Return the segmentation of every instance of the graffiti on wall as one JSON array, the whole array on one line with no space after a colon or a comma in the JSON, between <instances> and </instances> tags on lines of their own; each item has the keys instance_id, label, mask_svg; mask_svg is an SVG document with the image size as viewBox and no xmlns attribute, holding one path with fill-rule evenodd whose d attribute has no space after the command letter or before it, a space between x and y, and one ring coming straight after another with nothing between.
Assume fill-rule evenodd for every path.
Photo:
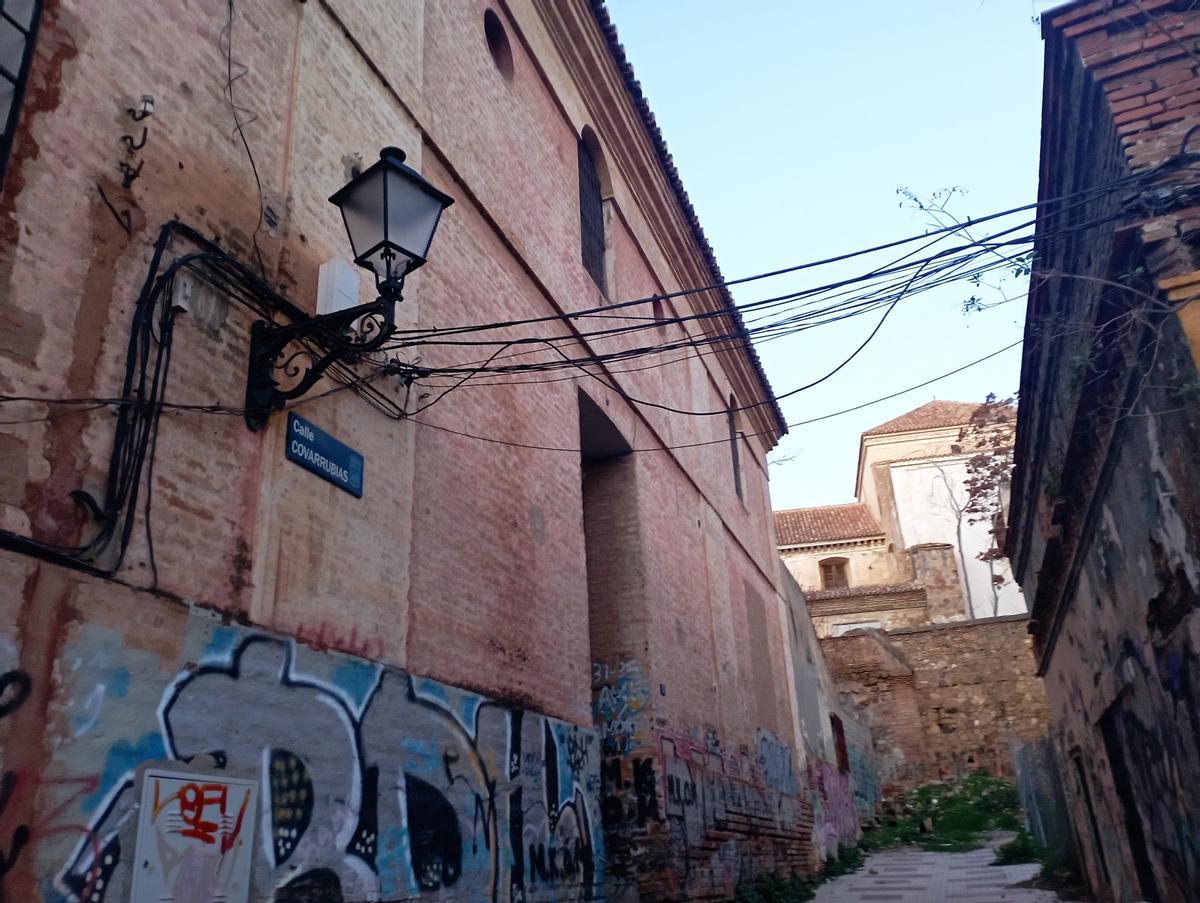
<instances>
[{"instance_id":1,"label":"graffiti on wall","mask_svg":"<svg viewBox=\"0 0 1200 903\"><path fill-rule=\"evenodd\" d=\"M871 732L857 718L843 717L842 722L846 739L846 747L850 782L857 811L861 819L868 819L873 817L876 808L882 797L877 770L877 765L873 749Z\"/></svg>"},{"instance_id":2,"label":"graffiti on wall","mask_svg":"<svg viewBox=\"0 0 1200 903\"><path fill-rule=\"evenodd\" d=\"M257 782L218 774L149 770L144 773L136 849L140 867L133 870L133 901L219 900L223 903L247 903L252 856L251 827L255 818Z\"/></svg>"},{"instance_id":3,"label":"graffiti on wall","mask_svg":"<svg viewBox=\"0 0 1200 903\"><path fill-rule=\"evenodd\" d=\"M818 760L809 767L809 781L813 790L813 832L814 842L820 845L824 858L838 855L839 846L854 845L858 838L858 812L849 773L840 771L835 764Z\"/></svg>"},{"instance_id":4,"label":"graffiti on wall","mask_svg":"<svg viewBox=\"0 0 1200 903\"><path fill-rule=\"evenodd\" d=\"M678 879L685 893L732 892L741 879L752 874L756 864L771 856L779 863L802 861L807 840L802 829L805 804L796 793L796 777L791 772L791 751L768 731L759 731L759 750L713 751L713 743L658 732L658 763L661 770L663 813L668 829L668 858L682 873Z\"/></svg>"},{"instance_id":5,"label":"graffiti on wall","mask_svg":"<svg viewBox=\"0 0 1200 903\"><path fill-rule=\"evenodd\" d=\"M29 696L32 686L29 675L18 669L11 669L0 675L0 721L19 710ZM12 869L30 838L31 830L29 825L21 824L14 827L10 836L0 840L0 880ZM4 815L15 793L18 776L15 772L6 769L0 777L0 818Z\"/></svg>"},{"instance_id":6,"label":"graffiti on wall","mask_svg":"<svg viewBox=\"0 0 1200 903\"><path fill-rule=\"evenodd\" d=\"M124 900L128 893L137 764L156 760L206 761L233 776L255 778L261 798L252 881L256 899L335 901L383 898L558 900L594 898L604 876L599 810L600 754L595 732L345 655L323 655L277 637L203 624L212 639L199 665L186 670L159 691L156 730L101 750L101 731L73 739L68 760L107 761L94 793L77 801L86 828L54 880L58 892L70 900ZM113 724L135 722L146 713L106 711Z\"/></svg>"},{"instance_id":7,"label":"graffiti on wall","mask_svg":"<svg viewBox=\"0 0 1200 903\"><path fill-rule=\"evenodd\" d=\"M790 747L780 741L774 733L764 728L759 728L757 732L758 764L765 784L772 789L787 794L796 794L797 786Z\"/></svg>"},{"instance_id":8,"label":"graffiti on wall","mask_svg":"<svg viewBox=\"0 0 1200 903\"><path fill-rule=\"evenodd\" d=\"M642 713L648 708L650 699L649 684L638 662L631 660L623 660L614 665L603 662L593 662L592 682L594 719L600 733L604 755L625 755L634 751L639 744L638 738Z\"/></svg>"}]
</instances>

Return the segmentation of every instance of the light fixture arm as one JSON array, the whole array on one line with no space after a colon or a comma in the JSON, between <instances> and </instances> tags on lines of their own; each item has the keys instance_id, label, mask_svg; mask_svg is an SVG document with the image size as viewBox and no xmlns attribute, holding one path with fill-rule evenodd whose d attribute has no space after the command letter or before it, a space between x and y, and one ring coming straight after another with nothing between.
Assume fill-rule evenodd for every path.
<instances>
[{"instance_id":1,"label":"light fixture arm","mask_svg":"<svg viewBox=\"0 0 1200 903\"><path fill-rule=\"evenodd\" d=\"M271 412L282 409L287 402L305 395L334 363L350 361L382 347L395 332L394 307L401 299L399 284L380 284L381 295L373 302L281 326L260 319L252 325L244 413L245 421L252 431L265 427ZM289 346L295 344L302 346L290 354L286 353ZM359 327L351 329L356 320ZM314 344L322 350L313 350Z\"/></svg>"},{"instance_id":2,"label":"light fixture arm","mask_svg":"<svg viewBox=\"0 0 1200 903\"><path fill-rule=\"evenodd\" d=\"M328 200L340 210L357 265L373 273L379 297L373 302L282 326L263 320L252 325L244 418L251 431L263 429L271 412L282 409L289 400L303 396L334 364L358 360L362 355L380 349L395 332L394 314L407 275L424 264L442 212L454 202L405 163L405 155L398 147L384 147L377 162L356 174Z\"/></svg>"}]
</instances>

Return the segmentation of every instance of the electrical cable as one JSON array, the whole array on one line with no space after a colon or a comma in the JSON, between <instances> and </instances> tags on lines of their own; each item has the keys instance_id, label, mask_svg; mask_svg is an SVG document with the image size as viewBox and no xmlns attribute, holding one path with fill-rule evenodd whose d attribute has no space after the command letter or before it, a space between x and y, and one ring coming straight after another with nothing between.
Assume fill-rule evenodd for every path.
<instances>
[{"instance_id":1,"label":"electrical cable","mask_svg":"<svg viewBox=\"0 0 1200 903\"><path fill-rule=\"evenodd\" d=\"M234 76L233 42L234 0L228 0L228 21L218 40L218 46L224 43L227 77L224 94L234 120L236 133L239 137L246 153L256 185L258 200L258 220L251 237L253 248L261 276L266 279L266 271L258 241L265 217L265 205L264 194L260 177L244 128L259 117L247 108L239 107L234 98L234 83L248 74L249 70L244 64L237 63L238 75ZM244 112L250 112L252 117L243 123L240 114Z\"/></svg>"},{"instance_id":2,"label":"electrical cable","mask_svg":"<svg viewBox=\"0 0 1200 903\"><path fill-rule=\"evenodd\" d=\"M850 356L830 372L814 381L782 394L778 398L785 398L812 387L827 379L840 370L856 356L877 333L887 315L894 309L897 302L906 295L912 294L912 286L923 270L929 268L930 264L942 256L942 251L935 255L912 263L916 269L905 281L896 294L880 299L869 300L861 307L859 312L868 311L879 305L887 304L884 317L864 342ZM690 338L683 342L671 344L658 344L639 349L631 349L613 354L592 356L583 360L567 358L556 346L550 346L562 359L563 364L579 369L583 363L599 363L642 353L659 353L663 351L686 347L695 350L705 344L721 343L740 340L756 330L748 329L741 333L694 338ZM510 341L496 350L482 365L468 368L435 368L429 372L447 373L463 373L467 376L459 380L451 389L463 384L471 377L487 377L490 362L502 353L511 343ZM665 409L677 413L698 416L708 416L725 415L734 411L745 410L759 405L748 405L740 408L701 412L685 410L632 397L622 392L631 402ZM943 283L946 279L945 275L946 271L964 266L966 260L952 260L942 264L938 271L943 275L937 280L926 284L926 289ZM241 413L243 409L217 405L192 406L196 410L206 410L216 413ZM510 372L515 369L525 370L534 369L549 369L543 361L534 367L502 368L494 372ZM767 341L793 334L795 329L769 336L763 341ZM973 257L978 257L990 252L995 243L988 243L983 251L974 252ZM860 276L832 284L831 287L837 287L856 282ZM180 406L164 403L163 409L185 409L186 406ZM423 410L442 398L447 392L418 409ZM842 318L838 317L829 321L817 321L817 325L824 325ZM74 399L77 403L97 401L95 399ZM766 326L772 329L776 328L781 324L771 323ZM604 384L616 391L622 391L605 381ZM41 399L27 398L23 400L54 401L51 399ZM19 400L18 396L8 396L4 400ZM951 281L963 278L963 274L957 274ZM1008 264L1006 259L992 268ZM583 371L586 375L594 377L597 375ZM784 322L789 324L794 323L794 318ZM886 272L892 272L896 268L888 268ZM877 270L873 273L878 274L885 271ZM564 338L574 340L573 335ZM527 339L524 341L539 341L536 339ZM681 360L691 356L686 354ZM824 308L819 313L829 310ZM821 286L818 291L827 287Z\"/></svg>"},{"instance_id":3,"label":"electrical cable","mask_svg":"<svg viewBox=\"0 0 1200 903\"><path fill-rule=\"evenodd\" d=\"M865 341L838 369L845 365L874 338L899 301L955 280L980 277L998 266L979 259L999 248L1033 243L1041 249L1049 238L1074 234L1121 215L1137 195L1082 223L1064 220L1070 212L1135 184L1144 186L1161 171L1197 160L1197 155L1183 152L1148 171L1099 186L859 251L750 276L583 311L488 324L404 331L399 340L405 349L426 344L445 344L448 337L544 322L570 323L590 314L610 317L615 310L751 282L921 241L925 249L981 223L1025 210L1038 209L1038 219L912 261L913 250L891 264L856 277L754 303L671 318L638 318L638 325L555 337L521 336L486 342L496 350L478 366L460 367L371 362L373 376L362 379L348 362L331 366L327 375L390 418L409 419L411 412L372 383L379 376L402 371L422 377L441 375L460 377L447 390L416 410L424 411L470 380L497 374L586 367L687 348L687 358L707 347L716 353L731 343L747 343L755 335L765 342L836 323L880 309L885 311ZM160 415L167 410L232 413L242 409L221 405L179 405L163 398L170 363L174 312L170 299L175 277L185 266L227 296L271 321L279 311L295 322L305 314L267 286L261 276L263 260L254 241L260 272L258 276L190 228L176 221L162 228L133 313L122 392L116 400L69 400L76 404L116 404L118 409L103 505L78 491L74 494L102 516L99 530L79 546L56 545L0 530L0 545L65 563L92 573L112 575L121 563L133 530L144 466L156 449ZM725 325L684 340L571 357L556 343L614 339L648 328L662 330L663 324L719 321ZM261 185L233 94L232 28L233 2L229 0L230 24L226 33L227 82L237 130L251 161L262 202ZM550 349L560 359L518 364L496 364L519 341ZM180 257L164 268L162 262L168 242L178 237L189 241L203 250ZM748 327L741 319L742 309L765 313ZM1050 224L1056 228L1030 236L1018 234L1032 226ZM152 487L147 490L145 514L147 523L152 515ZM305 348L324 339L316 337L299 342ZM701 442L674 446L681 448L715 443ZM437 430L449 428L416 420Z\"/></svg>"},{"instance_id":4,"label":"electrical cable","mask_svg":"<svg viewBox=\"0 0 1200 903\"><path fill-rule=\"evenodd\" d=\"M765 333L771 331L778 331L780 327L791 324L795 325L796 319L769 323L764 327L757 329L747 329L745 333L732 335L719 335L712 337L691 338L685 342L665 345L660 343L643 348L602 355L595 354L587 357L557 361L549 364L543 361L531 366L508 366L488 368L494 373L553 369L559 366L575 366L580 363L598 363L638 356L644 353L657 353L679 347L697 347L710 341L725 341L740 339L753 335L760 337ZM1032 241L1034 236L1027 236L1001 243L992 241L981 244L981 249L975 253L977 257L985 253L996 253L995 248L1001 246ZM951 262L940 268L941 278L927 283L923 289L931 288L948 281L954 281L945 274L963 266L966 261L960 260ZM536 343L543 345L556 341L575 341L579 336L566 335L549 339L538 337L525 337L522 341L526 343ZM1107 216L1094 218L1082 227L1091 227L1110 220L1120 213L1114 213ZM886 302L885 298L872 303L860 304L858 313L867 312L875 306ZM855 278L808 291L819 291L828 288L856 282L863 277ZM977 276L988 271L989 266L975 269L972 273L956 275L955 280L964 276ZM469 368L442 367L436 369L443 373L464 372ZM822 325L842 319L841 314L822 321L818 319L809 325ZM931 258L925 260L914 262L913 266L926 266ZM805 293L791 293L782 297L786 300ZM671 321L659 321L659 323L668 322L681 322L691 318L676 318ZM1079 225L1066 230L1059 230L1066 234L1072 234ZM478 362L474 362L469 369L474 370L478 368ZM615 330L603 330L603 334L612 334ZM1001 263L994 266L1007 265L1006 259L1002 259ZM834 311L825 310L816 312L818 314L829 313ZM848 305L842 305L842 313L846 312ZM626 332L631 330L625 328L616 332ZM905 293L912 295L911 289L906 289ZM711 312L699 316L712 316ZM778 299L767 299L767 303ZM942 256L941 252L934 258Z\"/></svg>"},{"instance_id":5,"label":"electrical cable","mask_svg":"<svg viewBox=\"0 0 1200 903\"><path fill-rule=\"evenodd\" d=\"M914 385L848 408L788 424L789 429L824 421L850 413L899 397L955 375L994 358L1005 352L1021 345L1022 341L1018 340L984 356ZM411 422L427 428L487 443L531 450L577 454L582 454L582 449L573 447L559 447L517 442L475 434L410 417ZM629 453L672 451L728 443L728 438L672 445L664 445L631 449ZM740 434L742 438L751 438L767 434L762 432Z\"/></svg>"},{"instance_id":6,"label":"electrical cable","mask_svg":"<svg viewBox=\"0 0 1200 903\"><path fill-rule=\"evenodd\" d=\"M1186 142L1177 154L1146 170L1125 176L1103 185L1089 187L1056 197L1043 199L955 224L858 250L738 278L576 311L524 319L437 329L398 330L397 336L448 335L550 322L569 321L596 314L608 315L615 310L722 289L789 274L891 249L939 235L950 235L981 224L1035 209L1040 213L1029 225L1039 222L1045 210L1052 214L1061 213L1051 208L1068 201L1090 200L1139 183L1149 182L1163 171L1188 165L1200 159L1200 154L1186 151ZM730 314L728 310L716 311L713 315Z\"/></svg>"}]
</instances>

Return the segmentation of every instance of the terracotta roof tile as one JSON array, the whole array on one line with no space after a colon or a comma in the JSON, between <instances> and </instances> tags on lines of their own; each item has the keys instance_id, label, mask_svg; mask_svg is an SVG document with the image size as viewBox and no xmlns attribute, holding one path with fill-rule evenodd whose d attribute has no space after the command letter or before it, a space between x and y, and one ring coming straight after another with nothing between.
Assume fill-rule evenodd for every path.
<instances>
[{"instance_id":1,"label":"terracotta roof tile","mask_svg":"<svg viewBox=\"0 0 1200 903\"><path fill-rule=\"evenodd\" d=\"M874 585L858 586L824 590L805 590L805 596L810 601L817 601L833 599L891 595L906 593L921 592L924 588L922 584L915 582L890 585Z\"/></svg>"},{"instance_id":2,"label":"terracotta roof tile","mask_svg":"<svg viewBox=\"0 0 1200 903\"><path fill-rule=\"evenodd\" d=\"M880 536L883 532L865 505L857 502L848 504L809 508L790 509L773 512L779 546L786 546Z\"/></svg>"},{"instance_id":3,"label":"terracotta roof tile","mask_svg":"<svg viewBox=\"0 0 1200 903\"><path fill-rule=\"evenodd\" d=\"M962 425L969 423L972 415L981 405L977 402L963 402L935 400L866 431L861 435L866 436L887 434Z\"/></svg>"}]
</instances>

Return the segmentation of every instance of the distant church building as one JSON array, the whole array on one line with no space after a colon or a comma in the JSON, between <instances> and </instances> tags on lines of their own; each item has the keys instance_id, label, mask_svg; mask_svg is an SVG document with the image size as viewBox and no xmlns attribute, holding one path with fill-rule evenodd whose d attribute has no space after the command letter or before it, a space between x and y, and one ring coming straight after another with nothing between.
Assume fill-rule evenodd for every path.
<instances>
[{"instance_id":1,"label":"distant church building","mask_svg":"<svg viewBox=\"0 0 1200 903\"><path fill-rule=\"evenodd\" d=\"M1003 531L1000 513L1007 505L1007 479L995 484L999 512L993 520L970 509L970 482L978 477L980 454L1007 453L1011 446L1013 410L992 405L988 427L979 427L979 403L933 401L861 434L854 503L774 512L778 549L787 567L806 592L818 636L838 636L855 629L871 627L889 629L1022 613L1027 607L1006 560L997 556L995 534Z\"/></svg>"}]
</instances>

